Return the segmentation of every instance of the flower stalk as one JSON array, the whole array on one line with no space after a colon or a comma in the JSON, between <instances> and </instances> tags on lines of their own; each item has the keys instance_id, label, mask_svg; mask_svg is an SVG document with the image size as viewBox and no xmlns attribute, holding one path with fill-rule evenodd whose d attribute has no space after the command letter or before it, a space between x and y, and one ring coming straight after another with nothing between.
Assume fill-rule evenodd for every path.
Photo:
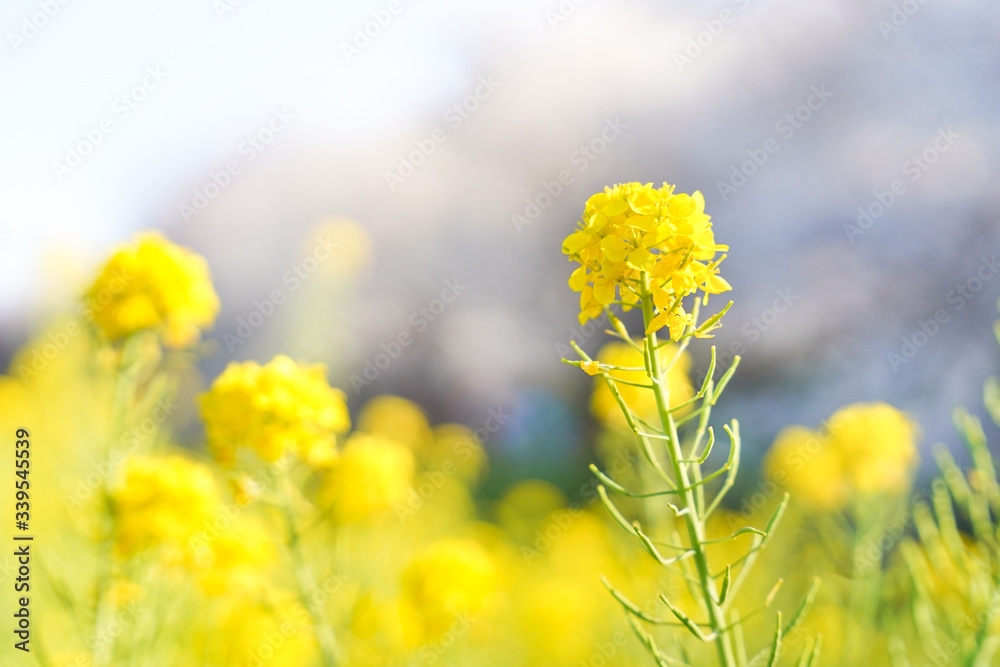
<instances>
[{"instance_id":1,"label":"flower stalk","mask_svg":"<svg viewBox=\"0 0 1000 667\"><path fill-rule=\"evenodd\" d=\"M335 667L338 663L338 645L334 634L313 594L318 589L314 575L306 560L302 551L301 534L297 526L296 518L286 484L282 497L284 501L281 505L282 514L285 520L287 532L287 544L292 561L293 570L300 599L309 614L314 626L324 667Z\"/></svg>"},{"instance_id":2,"label":"flower stalk","mask_svg":"<svg viewBox=\"0 0 1000 667\"><path fill-rule=\"evenodd\" d=\"M682 645L680 660L668 656L641 623L684 629L700 641L713 644L720 667L733 667L747 655L741 624L770 605L781 583L780 579L758 608L744 615L734 606L740 588L783 514L788 498L783 499L763 530L746 525L719 539L709 539L708 521L733 485L740 461L739 425L735 420L724 427L730 441L728 458L721 467L705 472L716 439L709 422L712 409L739 363L738 356L716 384L715 348L702 386L696 394L684 378L680 388L694 395L672 395L679 363L692 338L709 338L733 302L699 325L698 316L709 295L728 291L731 287L717 272L727 246L716 244L702 194L675 194L673 186L630 183L607 188L588 199L579 228L564 240L563 252L580 264L569 279L569 286L580 293L580 324L605 312L614 329L608 333L620 339L613 364L606 356L592 360L576 343L571 343L580 360L563 360L601 378L619 409L649 469L639 473L631 484L643 487L651 476L656 488L631 489L594 467L599 497L617 523L636 538L643 550L665 567L678 569L704 620L694 619L664 593L658 597L671 614L662 619L646 612L605 581L614 598L623 606L630 625L658 665L687 663ZM640 499L644 517L665 516L648 508L666 506L674 520L648 526L626 518L607 492ZM790 622L783 625L779 613L772 640L761 657L774 665L781 653L782 639L794 631L816 592L814 586ZM711 563L709 548L744 536L753 535L748 550L740 557L722 567ZM611 311L612 306L641 309L644 335L637 340ZM697 423L689 445L683 444L679 429L688 422ZM694 299L689 313L683 305L688 296Z\"/></svg>"},{"instance_id":3,"label":"flower stalk","mask_svg":"<svg viewBox=\"0 0 1000 667\"><path fill-rule=\"evenodd\" d=\"M644 353L663 432L668 436L665 442L669 459L677 485L679 514L683 515L688 535L689 547L696 566L705 608L707 612L720 664L729 667L735 665L733 650L725 630L724 613L715 581L710 573L705 546L705 531L704 520L708 517L700 512L695 493L688 474L688 464L684 459L676 424L670 406L669 387L657 354L658 344L656 331L650 331L645 337ZM654 317L652 296L649 289L649 275L644 271L641 276L641 293L644 328L649 329ZM738 441L733 441L734 452ZM699 484L697 488L702 491L703 486Z\"/></svg>"}]
</instances>

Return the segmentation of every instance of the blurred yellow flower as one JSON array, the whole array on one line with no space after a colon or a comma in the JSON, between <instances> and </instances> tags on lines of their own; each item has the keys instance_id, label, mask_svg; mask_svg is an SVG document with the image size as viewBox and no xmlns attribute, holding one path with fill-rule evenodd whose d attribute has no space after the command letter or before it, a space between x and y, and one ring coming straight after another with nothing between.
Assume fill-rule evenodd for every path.
<instances>
[{"instance_id":1,"label":"blurred yellow flower","mask_svg":"<svg viewBox=\"0 0 1000 667\"><path fill-rule=\"evenodd\" d=\"M219 308L219 301L211 281L207 264L202 257L167 240L156 232L148 232L139 236L133 243L122 246L115 252L85 295L83 309L95 322L107 338L114 341L142 330L153 330L161 334L166 345L175 348L187 346L199 340L201 331L211 327Z\"/></svg>"},{"instance_id":2,"label":"blurred yellow flower","mask_svg":"<svg viewBox=\"0 0 1000 667\"><path fill-rule=\"evenodd\" d=\"M216 597L238 591L251 593L258 592L266 586L270 566L274 564L277 552L273 536L261 522L248 517L238 517L234 519L220 512L220 519L207 529L202 531L189 540L189 545L192 549L191 559L194 572L199 585L206 595ZM222 524L217 529L214 524Z\"/></svg>"},{"instance_id":3,"label":"blurred yellow flower","mask_svg":"<svg viewBox=\"0 0 1000 667\"><path fill-rule=\"evenodd\" d=\"M431 430L425 413L416 403L397 396L384 395L375 397L367 403L361 411L358 420L358 429L370 434L380 436L406 445L420 457L431 441Z\"/></svg>"},{"instance_id":4,"label":"blurred yellow flower","mask_svg":"<svg viewBox=\"0 0 1000 667\"><path fill-rule=\"evenodd\" d=\"M545 665L551 667L564 665L573 667L584 662L594 650L595 639L605 628L601 627L602 615L606 605L606 591L592 580L578 579L568 576L545 577L533 582L525 582L518 617L521 632L527 641L532 658L531 664Z\"/></svg>"},{"instance_id":5,"label":"blurred yellow flower","mask_svg":"<svg viewBox=\"0 0 1000 667\"><path fill-rule=\"evenodd\" d=\"M536 531L544 528L544 523L556 512L565 509L568 504L566 497L556 486L541 480L529 479L519 482L507 491L496 507L497 519L506 532L517 542L529 544L536 538Z\"/></svg>"},{"instance_id":6,"label":"blurred yellow flower","mask_svg":"<svg viewBox=\"0 0 1000 667\"><path fill-rule=\"evenodd\" d=\"M832 447L840 453L852 485L860 492L866 493L881 491L896 494L908 490L918 458L915 442L918 434L918 427L906 414L885 403L852 404L840 409L829 420L827 431Z\"/></svg>"},{"instance_id":7,"label":"blurred yellow flower","mask_svg":"<svg viewBox=\"0 0 1000 667\"><path fill-rule=\"evenodd\" d=\"M200 399L209 444L217 459L225 463L233 463L237 447L245 447L255 451L264 461L276 461L288 450L315 465L325 465L334 460L336 435L349 430L350 420L343 392L330 386L325 377L326 367L320 364L307 366L298 364L286 356L279 355L263 367L255 362L231 363Z\"/></svg>"},{"instance_id":8,"label":"blurred yellow flower","mask_svg":"<svg viewBox=\"0 0 1000 667\"><path fill-rule=\"evenodd\" d=\"M828 446L819 433L800 426L792 426L784 429L779 433L765 461L765 470L770 477L790 491L795 502L801 502L815 509L829 511L843 507L849 496L849 489L843 463L837 452Z\"/></svg>"},{"instance_id":9,"label":"blurred yellow flower","mask_svg":"<svg viewBox=\"0 0 1000 667\"><path fill-rule=\"evenodd\" d=\"M456 626L466 628L488 609L492 598L499 589L499 571L492 557L476 540L450 537L437 541L417 554L402 574L403 599L409 613L405 615L409 621L405 627L408 642L412 645L419 645L433 639Z\"/></svg>"},{"instance_id":10,"label":"blurred yellow flower","mask_svg":"<svg viewBox=\"0 0 1000 667\"><path fill-rule=\"evenodd\" d=\"M406 447L387 439L358 432L354 432L347 441L338 459L334 463L324 481L320 495L324 502L331 503L333 516L340 523L358 521L390 510L403 501L412 485L416 466L412 454Z\"/></svg>"},{"instance_id":11,"label":"blurred yellow flower","mask_svg":"<svg viewBox=\"0 0 1000 667\"><path fill-rule=\"evenodd\" d=\"M690 356L686 352L677 359L677 347L671 344L660 347L657 352L662 369L671 364L667 379L671 408L690 399L695 393L688 377L691 364ZM605 344L598 353L597 358L602 364L641 369L632 371L609 371L608 375L613 378L638 383L648 382L642 353L622 341ZM604 424L626 427L626 422L618 403L603 378L596 378L591 401L591 412ZM656 420L657 410L654 393L639 387L618 383L618 390L634 414L648 421Z\"/></svg>"},{"instance_id":12,"label":"blurred yellow flower","mask_svg":"<svg viewBox=\"0 0 1000 667\"><path fill-rule=\"evenodd\" d=\"M727 250L726 246L716 245L709 216L704 213L704 199L699 191L691 195L673 192L674 187L664 183L660 189L634 182L605 188L587 201L579 229L568 236L563 243L563 252L582 265L570 276L569 285L581 294L579 319L581 324L600 315L605 307L618 300L627 308L638 304L641 274L648 273L654 303L660 312L651 324L651 332L669 324L674 338L688 321L676 301L701 289L705 294L721 293L732 288L718 273L718 266L724 257L714 261L716 252Z\"/></svg>"},{"instance_id":13,"label":"blurred yellow flower","mask_svg":"<svg viewBox=\"0 0 1000 667\"><path fill-rule=\"evenodd\" d=\"M131 457L124 462L121 479L111 487L110 498L114 514L117 548L122 555L129 556L149 548L164 547L170 556L182 557L192 535L208 526L218 513L220 498L218 487L210 469L206 466L177 455L163 457L141 456Z\"/></svg>"},{"instance_id":14,"label":"blurred yellow flower","mask_svg":"<svg viewBox=\"0 0 1000 667\"><path fill-rule=\"evenodd\" d=\"M885 403L849 405L836 411L821 430L815 431L799 426L788 427L780 432L765 461L767 475L790 490L794 498L817 510L828 511L844 507L853 494L867 495L877 493L899 494L909 489L918 457L915 441L919 429L904 413Z\"/></svg>"},{"instance_id":15,"label":"blurred yellow flower","mask_svg":"<svg viewBox=\"0 0 1000 667\"><path fill-rule=\"evenodd\" d=\"M459 424L448 423L435 426L432 431L433 439L426 456L426 464L430 469L442 471L447 475L453 472L464 483L473 485L484 477L488 466L488 459L485 451L475 433L467 427Z\"/></svg>"}]
</instances>

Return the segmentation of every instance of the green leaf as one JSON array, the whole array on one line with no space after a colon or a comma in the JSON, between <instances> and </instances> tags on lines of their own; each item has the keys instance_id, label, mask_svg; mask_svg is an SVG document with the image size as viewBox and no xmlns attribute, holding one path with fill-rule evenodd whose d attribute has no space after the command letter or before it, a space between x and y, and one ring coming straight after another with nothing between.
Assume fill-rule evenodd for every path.
<instances>
[{"instance_id":1,"label":"green leaf","mask_svg":"<svg viewBox=\"0 0 1000 667\"><path fill-rule=\"evenodd\" d=\"M783 630L786 635L794 631L804 619L814 602L820 585L820 581L819 577L814 577L811 585L792 618L788 624Z\"/></svg>"},{"instance_id":2,"label":"green leaf","mask_svg":"<svg viewBox=\"0 0 1000 667\"><path fill-rule=\"evenodd\" d=\"M777 618L774 635L767 665L770 667L775 667L780 656L782 639L782 615L780 611L777 614Z\"/></svg>"},{"instance_id":3,"label":"green leaf","mask_svg":"<svg viewBox=\"0 0 1000 667\"><path fill-rule=\"evenodd\" d=\"M695 622L688 617L684 612L672 604L668 598L663 593L659 597L681 623L685 627L697 638L703 642L708 642L713 641L716 637L718 633L714 632L706 635Z\"/></svg>"},{"instance_id":4,"label":"green leaf","mask_svg":"<svg viewBox=\"0 0 1000 667\"><path fill-rule=\"evenodd\" d=\"M728 593L731 582L731 566L727 564L719 595L718 602L720 605L724 604Z\"/></svg>"}]
</instances>

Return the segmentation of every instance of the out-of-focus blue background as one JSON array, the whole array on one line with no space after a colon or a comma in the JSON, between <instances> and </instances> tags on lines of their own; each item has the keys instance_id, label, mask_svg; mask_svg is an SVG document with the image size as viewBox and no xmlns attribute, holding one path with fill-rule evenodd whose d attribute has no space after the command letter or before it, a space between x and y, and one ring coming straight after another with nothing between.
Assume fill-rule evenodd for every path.
<instances>
[{"instance_id":1,"label":"out-of-focus blue background","mask_svg":"<svg viewBox=\"0 0 1000 667\"><path fill-rule=\"evenodd\" d=\"M561 245L591 192L620 181L670 181L684 191L703 190L720 241L733 248L722 268L736 302L715 342L723 355L739 347L745 363L719 409L719 418L740 417L749 447L761 453L783 424L816 425L842 403L883 398L914 413L924 426L924 444L955 441L947 416L958 402L979 410L981 381L1000 367L991 329L1000 288L993 262L1000 249L997 171L1000 143L1000 6L987 0L657 2L590 0L484 3L430 0L360 2L195 0L143 4L93 0L9 0L0 11L0 311L3 366L36 328L71 306L80 286L114 245L151 226L208 257L224 306L213 336L220 344L205 370L211 377L230 359L266 359L278 352L327 361L355 406L376 393L400 393L425 405L433 417L483 426L492 412L504 425L488 442L501 473L550 476L582 468L594 430L585 419L589 381L559 362L558 345L575 336L588 349L599 348L604 336L579 333ZM370 269L339 284L334 270L293 290L285 275L314 250L316 225L341 216L357 220L373 238ZM222 341L276 288L289 300L232 351ZM404 331L413 341L365 385L349 381ZM432 319L419 314L449 287L459 295ZM78 147L83 154L76 167L59 168ZM193 216L197 193L215 195ZM217 175L229 162L240 169L230 180Z\"/></svg>"}]
</instances>

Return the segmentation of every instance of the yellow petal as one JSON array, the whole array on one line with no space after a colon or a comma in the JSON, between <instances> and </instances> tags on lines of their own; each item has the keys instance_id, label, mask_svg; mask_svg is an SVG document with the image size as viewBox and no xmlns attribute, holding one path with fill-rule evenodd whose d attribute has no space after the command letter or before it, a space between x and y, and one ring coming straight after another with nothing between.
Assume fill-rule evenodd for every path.
<instances>
[{"instance_id":1,"label":"yellow petal","mask_svg":"<svg viewBox=\"0 0 1000 667\"><path fill-rule=\"evenodd\" d=\"M581 231L576 231L569 235L563 242L563 253L571 255L576 254L594 240L595 237Z\"/></svg>"},{"instance_id":2,"label":"yellow petal","mask_svg":"<svg viewBox=\"0 0 1000 667\"><path fill-rule=\"evenodd\" d=\"M643 189L633 193L629 198L629 204L633 211L641 215L648 215L656 212L657 203L648 190Z\"/></svg>"},{"instance_id":3,"label":"yellow petal","mask_svg":"<svg viewBox=\"0 0 1000 667\"><path fill-rule=\"evenodd\" d=\"M629 254L627 260L628 265L633 268L640 271L647 271L653 268L659 256L654 254L643 248L638 248Z\"/></svg>"},{"instance_id":4,"label":"yellow petal","mask_svg":"<svg viewBox=\"0 0 1000 667\"><path fill-rule=\"evenodd\" d=\"M601 247L607 260L614 262L620 262L625 260L628 255L632 250L632 247L623 240L615 236L607 236L601 242Z\"/></svg>"},{"instance_id":5,"label":"yellow petal","mask_svg":"<svg viewBox=\"0 0 1000 667\"><path fill-rule=\"evenodd\" d=\"M696 208L696 203L691 196L681 193L671 197L667 205L667 213L672 217L683 218L695 212Z\"/></svg>"},{"instance_id":6,"label":"yellow petal","mask_svg":"<svg viewBox=\"0 0 1000 667\"><path fill-rule=\"evenodd\" d=\"M574 270L569 279L568 284L575 291L581 291L587 283L588 279L587 267L582 266Z\"/></svg>"},{"instance_id":7,"label":"yellow petal","mask_svg":"<svg viewBox=\"0 0 1000 667\"><path fill-rule=\"evenodd\" d=\"M594 282L594 296L597 302L605 306L609 305L615 300L615 282L611 280L601 279Z\"/></svg>"},{"instance_id":8,"label":"yellow petal","mask_svg":"<svg viewBox=\"0 0 1000 667\"><path fill-rule=\"evenodd\" d=\"M600 373L600 365L598 361L592 360L593 361L581 362L581 367L587 374L592 376Z\"/></svg>"},{"instance_id":9,"label":"yellow petal","mask_svg":"<svg viewBox=\"0 0 1000 667\"><path fill-rule=\"evenodd\" d=\"M695 204L695 212L700 214L704 212L705 202L703 194L699 191L695 191L691 196Z\"/></svg>"},{"instance_id":10,"label":"yellow petal","mask_svg":"<svg viewBox=\"0 0 1000 667\"><path fill-rule=\"evenodd\" d=\"M587 225L587 231L593 233L600 231L607 223L607 217L602 213L598 212L591 216Z\"/></svg>"},{"instance_id":11,"label":"yellow petal","mask_svg":"<svg viewBox=\"0 0 1000 667\"><path fill-rule=\"evenodd\" d=\"M661 286L653 284L650 289L655 306L662 311L667 309L672 305L674 298L668 291Z\"/></svg>"},{"instance_id":12,"label":"yellow petal","mask_svg":"<svg viewBox=\"0 0 1000 667\"><path fill-rule=\"evenodd\" d=\"M683 310L679 310L679 312L671 313L667 325L669 328L671 340L677 341L683 334L690 321L689 316L683 314Z\"/></svg>"},{"instance_id":13,"label":"yellow petal","mask_svg":"<svg viewBox=\"0 0 1000 667\"><path fill-rule=\"evenodd\" d=\"M623 199L616 199L605 204L601 210L604 215L610 218L624 213L629 207L628 203Z\"/></svg>"},{"instance_id":14,"label":"yellow petal","mask_svg":"<svg viewBox=\"0 0 1000 667\"><path fill-rule=\"evenodd\" d=\"M666 311L662 311L652 319L646 329L646 335L657 331L667 324L669 315L670 313Z\"/></svg>"},{"instance_id":15,"label":"yellow petal","mask_svg":"<svg viewBox=\"0 0 1000 667\"><path fill-rule=\"evenodd\" d=\"M713 275L706 280L703 288L705 292L713 294L718 294L732 289L731 285L723 278L717 275Z\"/></svg>"},{"instance_id":16,"label":"yellow petal","mask_svg":"<svg viewBox=\"0 0 1000 667\"><path fill-rule=\"evenodd\" d=\"M649 232L657 227L658 220L656 216L648 215L635 215L628 217L627 222L630 226L636 227L640 229L644 232Z\"/></svg>"}]
</instances>

